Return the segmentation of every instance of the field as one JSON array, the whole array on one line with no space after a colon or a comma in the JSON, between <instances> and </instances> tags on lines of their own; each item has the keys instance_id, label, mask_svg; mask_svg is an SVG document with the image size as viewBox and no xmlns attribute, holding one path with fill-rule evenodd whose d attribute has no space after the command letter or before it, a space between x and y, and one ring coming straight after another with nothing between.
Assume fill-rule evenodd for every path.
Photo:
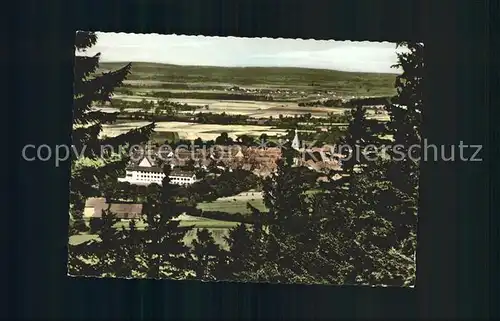
<instances>
[{"instance_id":1,"label":"field","mask_svg":"<svg viewBox=\"0 0 500 321\"><path fill-rule=\"evenodd\" d=\"M308 107L300 107L297 102L282 102L227 100L184 98L172 98L168 100L195 106L200 106L196 113L200 112L211 113L220 113L224 112L230 115L245 115L254 118L267 118L271 116L276 117L280 114L284 116L290 116L311 113L313 117L325 117L329 112L338 113L344 112L346 108ZM128 101L135 101L139 102L143 99L156 102L158 97L144 96L116 95L113 98ZM104 108L103 111L116 112L117 108ZM203 107L208 106L208 108Z\"/></svg>"},{"instance_id":2,"label":"field","mask_svg":"<svg viewBox=\"0 0 500 321\"><path fill-rule=\"evenodd\" d=\"M251 212L249 210L247 207L247 202L261 211L267 211L263 201L262 194L261 192L245 192L234 196L226 197L222 197L212 202L205 202L198 204L198 208L204 211L220 211L232 214L237 213L247 214Z\"/></svg>"},{"instance_id":3,"label":"field","mask_svg":"<svg viewBox=\"0 0 500 321\"><path fill-rule=\"evenodd\" d=\"M178 137L182 139L194 140L199 137L204 140L212 140L219 136L223 132L227 132L231 138L235 138L240 135L259 136L264 133L270 136L277 136L285 134L287 130L281 129L275 129L270 126L246 125L228 125L206 124L202 124L182 122L157 122L155 131L159 133L177 133ZM126 132L134 128L150 124L146 121L133 121L126 123L121 123L110 125L104 125L103 128L102 135L109 136L115 136Z\"/></svg>"},{"instance_id":4,"label":"field","mask_svg":"<svg viewBox=\"0 0 500 321\"><path fill-rule=\"evenodd\" d=\"M396 74L359 73L317 69L297 68L244 67L243 68L227 67L184 66L137 62L132 64L132 70L127 83L134 86L141 87L181 89L188 90L196 89L201 90L223 89L227 86L232 86L236 85L254 89L282 89L286 88L302 91L309 90L327 90L334 91L340 95L354 96L371 95L395 95L394 85ZM100 67L102 71L113 70L123 66L123 63L101 63Z\"/></svg>"},{"instance_id":5,"label":"field","mask_svg":"<svg viewBox=\"0 0 500 321\"><path fill-rule=\"evenodd\" d=\"M395 74L356 73L328 70L297 68L270 68L266 67L238 68L170 65L138 62L132 64L131 72L123 86L116 90L114 100L137 102L144 100L156 102L160 99L167 99L172 102L200 107L194 111L180 110L178 114L208 113L247 116L251 118L265 119L309 114L314 118L325 118L328 113L341 114L348 109L340 107L299 106L299 103L307 103L322 100L345 100L361 97L391 96L395 94L394 88ZM285 130L262 125L240 125L204 124L188 122L158 122L155 137L160 139L171 138L213 140L223 132L227 132L230 137L235 138L239 135L259 136L264 133L271 137L281 136ZM149 122L132 121L105 126L102 135L114 136ZM123 63L101 63L99 71L114 70L123 66ZM108 112L117 112L117 108L97 106L101 110ZM386 121L387 114L379 115L373 114L369 116ZM135 112L137 108L126 108L123 113Z\"/></svg>"},{"instance_id":6,"label":"field","mask_svg":"<svg viewBox=\"0 0 500 321\"><path fill-rule=\"evenodd\" d=\"M244 192L234 196L220 198L212 202L206 202L198 204L198 208L204 211L219 211L232 214L237 213L248 214L247 203L249 203L253 206L262 211L267 211L263 201L261 192L248 191L250 192ZM178 218L181 221L180 226L185 227L193 227L186 235L184 241L188 246L195 238L197 229L205 228L210 230L217 243L226 246L225 242L223 238L228 232L230 228L234 227L239 223L228 221L218 220L201 217L195 217L187 215L182 215ZM77 244L97 238L97 235L88 234L72 235L68 241L72 244ZM128 227L128 220L122 220L116 224L116 228ZM145 223L137 223L137 229L145 229Z\"/></svg>"}]
</instances>

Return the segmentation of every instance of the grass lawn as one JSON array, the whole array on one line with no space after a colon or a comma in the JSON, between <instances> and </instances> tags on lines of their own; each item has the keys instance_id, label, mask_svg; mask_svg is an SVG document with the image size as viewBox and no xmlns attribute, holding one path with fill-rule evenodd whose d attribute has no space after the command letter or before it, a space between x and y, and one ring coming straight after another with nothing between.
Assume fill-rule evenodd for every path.
<instances>
[{"instance_id":1,"label":"grass lawn","mask_svg":"<svg viewBox=\"0 0 500 321\"><path fill-rule=\"evenodd\" d=\"M197 207L198 208L204 211L217 211L229 213L233 214L236 213L248 214L252 212L247 208L247 202L261 211L267 211L262 198L257 198L253 200L242 200L227 198L223 199L219 199L215 201L211 202L207 202L199 203Z\"/></svg>"},{"instance_id":2,"label":"grass lawn","mask_svg":"<svg viewBox=\"0 0 500 321\"><path fill-rule=\"evenodd\" d=\"M277 129L272 126L258 125L240 125L230 124L226 125L216 124L206 124L182 122L170 121L157 121L155 131L156 133L167 132L166 136L160 136L164 134L154 134L161 139L174 136L177 138L192 140L199 138L206 140L211 140L216 138L223 132L225 132L234 139L243 134L258 136L264 133L270 136L284 133L285 129ZM100 135L104 136L113 137L124 133L136 128L150 124L150 121L130 121L126 123L111 124L103 125L103 130Z\"/></svg>"},{"instance_id":3,"label":"grass lawn","mask_svg":"<svg viewBox=\"0 0 500 321\"><path fill-rule=\"evenodd\" d=\"M197 208L203 211L215 211L224 212L232 214L238 213L245 214L250 214L251 212L247 207L247 203L249 203L260 211L264 212L268 211L264 203L262 194L259 192L244 192L234 196L223 197L211 202L203 202L198 204ZM306 195L313 195L321 190L310 189L312 190L305 191Z\"/></svg>"},{"instance_id":4,"label":"grass lawn","mask_svg":"<svg viewBox=\"0 0 500 321\"><path fill-rule=\"evenodd\" d=\"M80 244L81 243L86 242L90 240L98 238L97 237L97 235L87 234L81 234L79 235L74 235L69 238L69 244L74 245Z\"/></svg>"}]
</instances>

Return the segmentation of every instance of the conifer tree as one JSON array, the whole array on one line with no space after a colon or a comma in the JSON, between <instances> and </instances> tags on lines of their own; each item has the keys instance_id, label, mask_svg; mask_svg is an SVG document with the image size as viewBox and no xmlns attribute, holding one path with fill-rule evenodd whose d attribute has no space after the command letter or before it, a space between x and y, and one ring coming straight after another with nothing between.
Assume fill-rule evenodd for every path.
<instances>
[{"instance_id":1,"label":"conifer tree","mask_svg":"<svg viewBox=\"0 0 500 321\"><path fill-rule=\"evenodd\" d=\"M191 245L191 256L189 262L189 270L194 271L194 278L198 280L209 281L213 281L228 280L228 276L225 272L227 268L227 255L215 241L211 232L207 229L198 229L196 232L196 236Z\"/></svg>"},{"instance_id":2,"label":"conifer tree","mask_svg":"<svg viewBox=\"0 0 500 321\"><path fill-rule=\"evenodd\" d=\"M102 211L102 218L99 218L100 225L97 231L97 238L77 245L70 245L69 250L69 254L68 271L70 275L81 275L99 277L124 277L129 275L123 272L123 258L126 257L125 252L126 248L122 246L125 232L124 230L117 229L115 225L120 221L110 212L109 208Z\"/></svg>"},{"instance_id":3,"label":"conifer tree","mask_svg":"<svg viewBox=\"0 0 500 321\"><path fill-rule=\"evenodd\" d=\"M231 260L239 266L236 277L252 281L358 284L375 285L414 285L415 269L417 180L412 179L418 175L418 164L408 162L398 163L393 154L375 149L370 156L378 156L373 159L362 157L346 165L347 179L332 182L327 189L317 194L308 202L302 197L305 186L300 184L304 178L283 163L278 166L278 173L264 184L264 199L269 212L268 216L258 215L260 223L248 229L242 225L232 230L229 239ZM403 73L397 80L398 95L388 107L392 117L386 127L378 122L366 119L366 112L360 105L353 109L350 125L344 142L361 148L371 143L378 147L387 141L379 136L391 134L398 143L408 150L412 143L418 143L420 125L417 110L421 108L421 94L412 92L421 90L421 76L422 59L410 55L422 55L421 46L413 50L410 44L410 54L399 54L399 61L403 68ZM399 107L404 103L413 105L406 109ZM257 238L256 231L262 231ZM406 185L402 180L410 180Z\"/></svg>"},{"instance_id":4,"label":"conifer tree","mask_svg":"<svg viewBox=\"0 0 500 321\"><path fill-rule=\"evenodd\" d=\"M85 55L86 50L96 44L97 38L96 33L77 31L75 39L74 90L73 123L72 142L76 151L80 152L80 157L72 159L70 187L70 212L77 225L82 226L82 213L86 198L101 195L101 185L110 180L115 182L117 177L124 174L124 169L129 161L127 147L147 141L154 128L154 124L135 129L115 137L107 138L102 138L103 125L115 122L117 117L117 113L106 113L93 108L111 101L113 90L121 85L123 81L130 72L131 64L127 64L118 70L108 72L98 73L100 54L96 54L92 56ZM108 150L112 148L113 152L103 155L103 150Z\"/></svg>"},{"instance_id":5,"label":"conifer tree","mask_svg":"<svg viewBox=\"0 0 500 321\"><path fill-rule=\"evenodd\" d=\"M184 242L184 237L189 229L180 227L180 221L175 218L182 214L183 210L176 200L176 187L170 183L169 175L171 171L170 166L164 166L165 177L162 182L162 187L152 183L148 188L146 201L143 206L143 217L142 219L146 226L144 230L141 234L141 240L144 248L142 265L144 266L145 277L158 279L161 278L185 278L188 265L188 250Z\"/></svg>"},{"instance_id":6,"label":"conifer tree","mask_svg":"<svg viewBox=\"0 0 500 321\"><path fill-rule=\"evenodd\" d=\"M376 159L364 163L358 172L350 171L350 175L343 181L334 182L331 187L340 184L342 188L331 188L330 195L326 194L332 203L331 208L335 208L331 226L345 240L352 240L342 246L343 252L349 255L344 256L345 282L349 283L379 285L413 285L415 276L415 264L418 182L418 163L407 156L411 146L420 146L420 111L422 106L421 93L423 58L423 47L417 44L401 44L408 46L410 52L398 54L399 65L404 71L397 79L396 86L398 93L387 106L391 119L383 130L373 131L371 137L390 134L395 138L391 146L398 146L399 154L390 148L387 154L378 154ZM366 136L366 116L358 113L358 117L354 117L349 128L349 136L354 137Z\"/></svg>"},{"instance_id":7,"label":"conifer tree","mask_svg":"<svg viewBox=\"0 0 500 321\"><path fill-rule=\"evenodd\" d=\"M394 66L402 68L402 73L397 77L395 85L397 94L386 107L390 115L390 120L387 124L385 134L392 135L394 148L388 150L388 159L381 158L371 166L370 172L363 176L365 188L371 194L373 215L370 221L371 235L366 232L367 244L372 244L371 265L377 265L376 272L364 277L366 283L397 285L413 285L415 281L417 214L418 208L419 160L421 144L421 113L423 108L424 62L424 48L421 43L398 43L398 47L405 47L405 51L398 53L398 63ZM366 247L361 249L366 253L371 251Z\"/></svg>"},{"instance_id":8,"label":"conifer tree","mask_svg":"<svg viewBox=\"0 0 500 321\"><path fill-rule=\"evenodd\" d=\"M398 63L394 66L402 69L403 73L399 75L396 80L396 86L398 94L392 99L392 103L387 106L391 119L388 125L388 133L394 136L394 145L399 147L399 153L394 157L399 157L391 172L392 175L396 181L398 176L404 173L407 177L406 181L399 179L397 183L399 188L403 189L407 194L413 194L418 185L420 148L415 147L421 145L421 127L423 103L424 69L424 47L422 43L406 42L398 43L398 47L404 47L408 50L398 54ZM403 159L400 154L405 155Z\"/></svg>"},{"instance_id":9,"label":"conifer tree","mask_svg":"<svg viewBox=\"0 0 500 321\"><path fill-rule=\"evenodd\" d=\"M275 262L267 262L267 235L268 233L266 229L268 218L266 214L248 204L247 207L252 211L252 226L250 227L245 224L241 223L229 231L228 235L224 238L229 246L227 265L225 272L226 276L225 280L246 281L268 281L273 278L272 275L275 275L276 269L272 267Z\"/></svg>"},{"instance_id":10,"label":"conifer tree","mask_svg":"<svg viewBox=\"0 0 500 321\"><path fill-rule=\"evenodd\" d=\"M264 202L269 211L268 213L263 213L250 205L254 223L252 227L247 227L242 224L233 229L228 238L232 268L232 272L237 280L273 282L316 283L310 268L314 265L312 258L317 250L318 240L317 227L319 222L311 215L311 205L304 194L311 184L303 175L303 171L296 167L291 166L292 159L282 159L277 162L277 172L265 180L263 186Z\"/></svg>"},{"instance_id":11,"label":"conifer tree","mask_svg":"<svg viewBox=\"0 0 500 321\"><path fill-rule=\"evenodd\" d=\"M342 164L342 171L346 174L351 174L355 169L359 171L370 165L372 159L380 155L380 147L389 142L387 139L380 137L380 133L385 130L385 124L375 119L367 119L367 110L360 104L355 104L350 113L351 118L345 135L341 140L341 148L340 152L346 157Z\"/></svg>"}]
</instances>

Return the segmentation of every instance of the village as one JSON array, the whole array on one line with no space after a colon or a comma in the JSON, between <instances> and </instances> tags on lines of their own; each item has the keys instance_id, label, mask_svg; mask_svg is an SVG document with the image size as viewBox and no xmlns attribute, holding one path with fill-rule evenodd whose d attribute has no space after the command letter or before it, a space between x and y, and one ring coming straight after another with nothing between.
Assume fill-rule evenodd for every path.
<instances>
[{"instance_id":1,"label":"village","mask_svg":"<svg viewBox=\"0 0 500 321\"><path fill-rule=\"evenodd\" d=\"M296 154L293 158L293 166L306 168L311 171L318 173L317 182L326 182L330 180L335 180L341 177L341 160L346 156L335 152L331 146L305 148L296 129L293 141L284 143L281 147L253 146L247 146L243 144L221 145L212 146L209 150L200 146L191 150L184 148L178 148L167 151L163 150L165 146L151 145L141 148L136 148L132 155L133 160L127 168L125 177L119 177L118 182L142 186L153 184L161 185L165 177L164 166L168 166L170 170L169 176L170 184L182 186L188 186L201 181L208 176L219 176L224 172L231 172L238 170L248 171L260 179L264 179L276 171L277 161L282 157L283 149L290 148ZM142 204L128 201L108 200L101 198L89 198L86 202L84 215L86 219L102 217L102 209L109 208L119 219L128 220L140 216L142 209Z\"/></svg>"}]
</instances>

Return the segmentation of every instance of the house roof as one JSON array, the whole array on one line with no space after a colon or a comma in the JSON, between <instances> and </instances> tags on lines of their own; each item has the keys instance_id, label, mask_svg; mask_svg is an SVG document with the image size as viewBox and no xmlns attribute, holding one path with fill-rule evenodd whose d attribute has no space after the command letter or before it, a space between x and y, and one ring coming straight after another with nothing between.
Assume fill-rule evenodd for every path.
<instances>
[{"instance_id":1,"label":"house roof","mask_svg":"<svg viewBox=\"0 0 500 321\"><path fill-rule=\"evenodd\" d=\"M211 163L216 160L222 161L227 166L233 162L237 162L241 165L246 163L256 165L261 164L274 163L277 158L280 158L282 151L280 147L269 147L265 148L257 147L249 147L236 145L230 146L217 146L217 148L208 150L204 149L198 149L194 150L194 159L197 165L207 166ZM141 150L137 151L133 154L135 161L130 163L126 170L133 171L140 171L154 173L163 173L162 166L169 164L174 168L185 165L187 161L193 158L193 151L183 149L175 150L172 154L172 151L153 147L149 150L151 154L141 157ZM139 166L145 157L153 166ZM172 175L191 176L194 174L185 174L174 171Z\"/></svg>"},{"instance_id":2,"label":"house roof","mask_svg":"<svg viewBox=\"0 0 500 321\"><path fill-rule=\"evenodd\" d=\"M195 175L194 172L190 171L186 171L177 169L174 168L171 172L169 176L172 177L172 176L181 177L191 177Z\"/></svg>"},{"instance_id":3,"label":"house roof","mask_svg":"<svg viewBox=\"0 0 500 321\"><path fill-rule=\"evenodd\" d=\"M110 209L111 212L118 216L118 215L122 216L125 214L133 214L138 215L136 214L141 214L143 206L142 204L126 204L114 203L116 204L111 204Z\"/></svg>"},{"instance_id":4,"label":"house roof","mask_svg":"<svg viewBox=\"0 0 500 321\"><path fill-rule=\"evenodd\" d=\"M145 167L135 166L131 166L127 168L127 170L132 171L140 171L158 173L163 173L163 169L155 166L153 167Z\"/></svg>"},{"instance_id":5,"label":"house roof","mask_svg":"<svg viewBox=\"0 0 500 321\"><path fill-rule=\"evenodd\" d=\"M85 203L85 207L93 207L97 204L105 203L106 201L106 199L101 197L95 197L91 198L88 198Z\"/></svg>"},{"instance_id":6,"label":"house roof","mask_svg":"<svg viewBox=\"0 0 500 321\"><path fill-rule=\"evenodd\" d=\"M92 217L102 217L102 210L108 210L118 218L126 218L124 219L136 218L141 215L143 205L136 203L107 203L105 198L88 198L84 207L89 208L93 208L94 210Z\"/></svg>"},{"instance_id":7,"label":"house roof","mask_svg":"<svg viewBox=\"0 0 500 321\"><path fill-rule=\"evenodd\" d=\"M194 160L204 160L209 159L210 155L223 156L227 155L228 146L221 146L221 148L217 148L212 151L201 148L197 148L194 150L182 148L172 150L168 150L159 148L152 147L150 150L150 154L143 157L143 154L139 151L132 152L132 158L136 161L131 161L130 167L137 167L145 157L153 166L151 167L159 167L159 160L163 163L183 164L187 161L194 158Z\"/></svg>"}]
</instances>

